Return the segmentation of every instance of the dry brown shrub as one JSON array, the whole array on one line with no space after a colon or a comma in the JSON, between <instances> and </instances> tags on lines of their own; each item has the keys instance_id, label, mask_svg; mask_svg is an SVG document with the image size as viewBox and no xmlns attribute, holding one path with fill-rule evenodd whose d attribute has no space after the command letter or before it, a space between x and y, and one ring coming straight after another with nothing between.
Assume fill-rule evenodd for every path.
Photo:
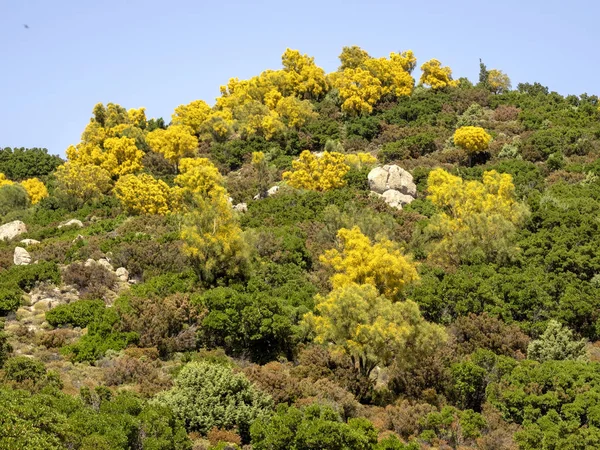
<instances>
[{"instance_id":1,"label":"dry brown shrub","mask_svg":"<svg viewBox=\"0 0 600 450\"><path fill-rule=\"evenodd\" d=\"M241 438L235 431L229 430L225 430L214 427L208 432L207 437L210 442L213 446L221 442L232 444L241 445Z\"/></svg>"}]
</instances>

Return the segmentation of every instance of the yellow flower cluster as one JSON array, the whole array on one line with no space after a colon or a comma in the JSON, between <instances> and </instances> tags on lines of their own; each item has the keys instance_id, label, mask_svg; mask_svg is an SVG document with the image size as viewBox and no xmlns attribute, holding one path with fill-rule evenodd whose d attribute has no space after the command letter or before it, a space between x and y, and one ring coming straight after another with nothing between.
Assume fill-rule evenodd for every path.
<instances>
[{"instance_id":1,"label":"yellow flower cluster","mask_svg":"<svg viewBox=\"0 0 600 450\"><path fill-rule=\"evenodd\" d=\"M49 195L48 191L44 183L37 178L31 178L21 182L22 187L26 190L32 205L36 204L44 198L48 197Z\"/></svg>"},{"instance_id":2,"label":"yellow flower cluster","mask_svg":"<svg viewBox=\"0 0 600 450\"><path fill-rule=\"evenodd\" d=\"M469 126L465 126L456 130L453 137L455 145L456 145L464 149L470 153L476 153L481 152L487 149L491 140L491 136L481 127Z\"/></svg>"},{"instance_id":3,"label":"yellow flower cluster","mask_svg":"<svg viewBox=\"0 0 600 450\"><path fill-rule=\"evenodd\" d=\"M111 178L109 172L102 168L92 165L82 165L68 161L64 164L58 167L55 173L58 191L70 197L76 198L84 202L97 199L102 195L107 193L111 187Z\"/></svg>"},{"instance_id":4,"label":"yellow flower cluster","mask_svg":"<svg viewBox=\"0 0 600 450\"><path fill-rule=\"evenodd\" d=\"M452 70L448 67L442 67L440 61L436 59L432 59L426 62L421 66L422 74L420 80L420 84L430 85L433 90L449 87L454 87L458 86L458 80L452 80Z\"/></svg>"},{"instance_id":5,"label":"yellow flower cluster","mask_svg":"<svg viewBox=\"0 0 600 450\"><path fill-rule=\"evenodd\" d=\"M180 173L175 179L175 183L186 191L191 193L205 195L221 187L223 180L221 175L217 168L206 158L183 158L180 162L179 167Z\"/></svg>"},{"instance_id":6,"label":"yellow flower cluster","mask_svg":"<svg viewBox=\"0 0 600 450\"><path fill-rule=\"evenodd\" d=\"M355 154L349 154L345 156L345 163L354 168L359 170L366 167L370 167L374 166L377 162L377 158L369 153L359 152Z\"/></svg>"},{"instance_id":7,"label":"yellow flower cluster","mask_svg":"<svg viewBox=\"0 0 600 450\"><path fill-rule=\"evenodd\" d=\"M142 173L138 175L129 174L121 177L115 185L114 192L116 196L122 204L130 213L148 215L167 215L172 209L174 197L169 186L161 180L157 180L150 175Z\"/></svg>"},{"instance_id":8,"label":"yellow flower cluster","mask_svg":"<svg viewBox=\"0 0 600 450\"><path fill-rule=\"evenodd\" d=\"M5 185L10 185L14 184L13 181L9 180L4 174L5 173L0 173L0 187L7 186Z\"/></svg>"},{"instance_id":9,"label":"yellow flower cluster","mask_svg":"<svg viewBox=\"0 0 600 450\"><path fill-rule=\"evenodd\" d=\"M194 130L190 126L184 125L172 125L165 129L158 128L147 135L146 140L152 150L163 155L166 159L176 165L181 158L193 156L194 152L198 146L198 141L194 134Z\"/></svg>"},{"instance_id":10,"label":"yellow flower cluster","mask_svg":"<svg viewBox=\"0 0 600 450\"><path fill-rule=\"evenodd\" d=\"M298 160L292 161L293 171L288 171L283 173L283 179L288 181L289 185L293 187L298 188L319 191L325 191L344 186L346 183L344 176L350 168L345 162L345 155L335 152L324 152L320 157L305 149L301 154Z\"/></svg>"},{"instance_id":11,"label":"yellow flower cluster","mask_svg":"<svg viewBox=\"0 0 600 450\"><path fill-rule=\"evenodd\" d=\"M368 237L363 234L357 226L350 229L343 228L338 231L337 236L340 243L340 249L330 249L319 258L322 263L333 268L336 272L331 278L331 282L334 289L342 288L353 283L360 284L368 284L374 286L383 295L391 299L397 298L407 284L417 281L419 277L415 267L390 240L385 240L372 244Z\"/></svg>"}]
</instances>

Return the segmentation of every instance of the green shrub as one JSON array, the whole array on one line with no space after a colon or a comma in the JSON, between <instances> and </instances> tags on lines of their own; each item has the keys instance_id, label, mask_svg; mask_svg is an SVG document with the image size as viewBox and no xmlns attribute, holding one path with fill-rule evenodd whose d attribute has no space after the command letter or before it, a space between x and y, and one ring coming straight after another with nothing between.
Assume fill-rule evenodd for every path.
<instances>
[{"instance_id":1,"label":"green shrub","mask_svg":"<svg viewBox=\"0 0 600 450\"><path fill-rule=\"evenodd\" d=\"M59 268L55 262L41 261L40 263L20 266L15 266L11 268L3 274L3 284L12 284L27 292L31 291L35 286L37 284L41 282L50 282L56 285L60 284L61 278Z\"/></svg>"},{"instance_id":2,"label":"green shrub","mask_svg":"<svg viewBox=\"0 0 600 450\"><path fill-rule=\"evenodd\" d=\"M23 292L17 286L10 284L0 284L0 315L5 315L10 312L16 310L20 305Z\"/></svg>"},{"instance_id":3,"label":"green shrub","mask_svg":"<svg viewBox=\"0 0 600 450\"><path fill-rule=\"evenodd\" d=\"M5 215L12 211L26 208L29 203L29 198L24 188L16 183L12 185L6 185L0 188L0 215Z\"/></svg>"},{"instance_id":4,"label":"green shrub","mask_svg":"<svg viewBox=\"0 0 600 450\"><path fill-rule=\"evenodd\" d=\"M58 327L67 325L84 328L105 308L103 300L80 300L69 304L60 305L46 312L46 321L54 327Z\"/></svg>"},{"instance_id":5,"label":"green shrub","mask_svg":"<svg viewBox=\"0 0 600 450\"><path fill-rule=\"evenodd\" d=\"M167 406L174 411L175 415L183 421L188 431L196 431L206 435L212 428L231 429L237 428L243 442L248 443L250 426L256 419L267 416L271 408L271 398L254 387L242 373L234 373L231 368L222 365L205 362L192 362L183 367L175 380L175 385L171 390L158 394L155 400L156 404Z\"/></svg>"},{"instance_id":6,"label":"green shrub","mask_svg":"<svg viewBox=\"0 0 600 450\"><path fill-rule=\"evenodd\" d=\"M46 148L16 148L12 149L8 147L0 150L0 172L3 173L10 179L18 181L29 178L46 176L53 172L57 167L63 163L62 159L55 155L49 155Z\"/></svg>"},{"instance_id":7,"label":"green shrub","mask_svg":"<svg viewBox=\"0 0 600 450\"><path fill-rule=\"evenodd\" d=\"M46 373L46 368L42 362L32 358L23 356L16 356L18 357L11 358L7 360L4 366L5 377L9 380L20 383L29 380L35 383L41 380Z\"/></svg>"},{"instance_id":8,"label":"green shrub","mask_svg":"<svg viewBox=\"0 0 600 450\"><path fill-rule=\"evenodd\" d=\"M0 320L0 368L2 368L5 362L9 356L13 349L9 342L9 338L8 334L4 330L5 324L3 320Z\"/></svg>"}]
</instances>

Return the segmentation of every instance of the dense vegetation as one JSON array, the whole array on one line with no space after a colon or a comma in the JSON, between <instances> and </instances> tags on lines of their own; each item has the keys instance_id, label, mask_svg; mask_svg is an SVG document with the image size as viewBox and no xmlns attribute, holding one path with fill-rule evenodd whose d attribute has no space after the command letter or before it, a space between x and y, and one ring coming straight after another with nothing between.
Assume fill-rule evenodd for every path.
<instances>
[{"instance_id":1,"label":"dense vegetation","mask_svg":"<svg viewBox=\"0 0 600 450\"><path fill-rule=\"evenodd\" d=\"M409 51L375 59L358 47L345 47L338 71L327 75L310 57L289 49L282 56L283 68L246 80L230 79L213 107L200 100L176 107L170 123L112 103L96 105L80 142L66 149L66 162L40 149L0 149L0 223L22 221L28 230L0 242L0 448L49 449L366 449L583 449L600 447L600 244L600 109L596 95L563 96L535 82L512 87L506 75L481 63L478 83L454 77L437 59L423 63L418 84L412 75L417 58ZM415 185L404 184L398 205L371 191L368 176L373 168L395 164L412 174ZM16 266L18 247L32 257Z\"/></svg>"}]
</instances>

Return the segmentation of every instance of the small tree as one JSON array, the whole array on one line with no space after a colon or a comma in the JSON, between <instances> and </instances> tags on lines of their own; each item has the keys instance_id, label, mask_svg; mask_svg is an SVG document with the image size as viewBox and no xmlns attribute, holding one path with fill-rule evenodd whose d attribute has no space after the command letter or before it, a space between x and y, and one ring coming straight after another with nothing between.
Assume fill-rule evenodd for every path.
<instances>
[{"instance_id":1,"label":"small tree","mask_svg":"<svg viewBox=\"0 0 600 450\"><path fill-rule=\"evenodd\" d=\"M345 162L345 155L334 152L325 152L320 156L315 155L306 149L301 154L298 160L293 161L292 164L294 171L283 172L283 179L288 181L289 185L296 188L320 191L324 191L344 186L346 182L343 176L351 169Z\"/></svg>"},{"instance_id":2,"label":"small tree","mask_svg":"<svg viewBox=\"0 0 600 450\"><path fill-rule=\"evenodd\" d=\"M533 340L529 345L527 349L527 358L542 362L553 360L573 360L586 361L588 358L586 347L586 342L584 339L580 340L575 339L572 331L555 320L550 320L545 331L538 340Z\"/></svg>"}]
</instances>

